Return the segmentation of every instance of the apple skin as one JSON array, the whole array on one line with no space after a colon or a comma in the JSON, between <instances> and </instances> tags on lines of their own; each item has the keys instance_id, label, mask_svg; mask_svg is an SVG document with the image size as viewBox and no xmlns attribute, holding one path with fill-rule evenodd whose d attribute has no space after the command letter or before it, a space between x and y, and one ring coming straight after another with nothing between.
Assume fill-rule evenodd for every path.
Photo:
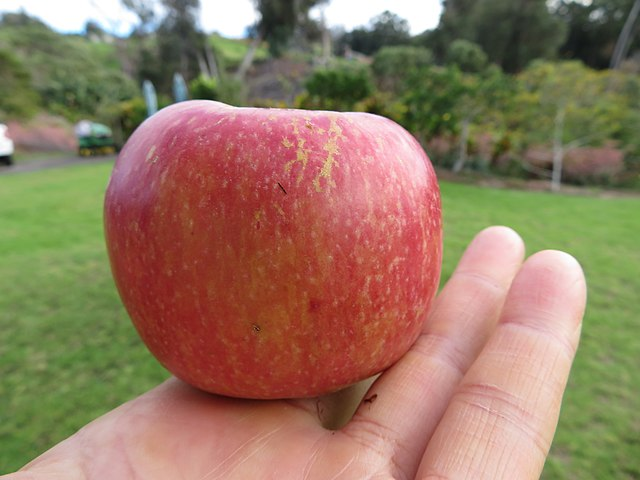
<instances>
[{"instance_id":1,"label":"apple skin","mask_svg":"<svg viewBox=\"0 0 640 480\"><path fill-rule=\"evenodd\" d=\"M187 101L165 108L144 122L128 140L117 160L106 192L104 214L106 241L114 279L123 302L144 343L165 368L189 384L209 392L236 397L262 399L309 397L329 393L385 370L405 354L419 335L439 283L442 251L441 197L432 165L415 138L392 121L372 114L248 108L237 108L210 101Z\"/></svg>"}]
</instances>

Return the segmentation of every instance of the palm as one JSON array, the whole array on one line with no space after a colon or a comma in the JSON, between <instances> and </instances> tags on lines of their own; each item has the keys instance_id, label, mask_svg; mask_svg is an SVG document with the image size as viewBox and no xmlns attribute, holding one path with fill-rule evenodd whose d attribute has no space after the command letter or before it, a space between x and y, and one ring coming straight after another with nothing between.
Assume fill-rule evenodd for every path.
<instances>
[{"instance_id":1,"label":"palm","mask_svg":"<svg viewBox=\"0 0 640 480\"><path fill-rule=\"evenodd\" d=\"M470 246L448 284L440 294L420 338L406 356L373 384L350 422L338 430L328 430L321 425L332 408L326 398L282 401L235 400L201 393L173 379L94 422L26 467L24 478L53 478L56 472L69 479L76 478L233 479L294 479L446 478L538 478L554 432L562 394L578 339L585 296L584 280L576 262L566 255L551 251L538 254L522 265L523 246L517 235L500 227L484 231Z\"/></svg>"}]
</instances>

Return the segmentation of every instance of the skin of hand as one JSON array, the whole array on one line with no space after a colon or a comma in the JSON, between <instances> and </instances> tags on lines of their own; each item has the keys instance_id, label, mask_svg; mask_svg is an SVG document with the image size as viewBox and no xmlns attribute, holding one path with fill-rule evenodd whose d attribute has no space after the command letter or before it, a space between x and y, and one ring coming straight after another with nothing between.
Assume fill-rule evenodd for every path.
<instances>
[{"instance_id":1,"label":"skin of hand","mask_svg":"<svg viewBox=\"0 0 640 480\"><path fill-rule=\"evenodd\" d=\"M202 393L173 378L89 424L17 472L0 478L4 480L155 479L327 479L539 479L554 434L563 394L578 342L586 299L586 284L581 267L570 255L556 251L542 251L524 260L524 244L518 235L506 227L491 227L481 232L469 245L454 273L437 298L419 339L405 356L373 383L366 393L357 395L355 415L338 430L323 428L323 415L336 406L335 398L264 401L239 400Z\"/></svg>"}]
</instances>

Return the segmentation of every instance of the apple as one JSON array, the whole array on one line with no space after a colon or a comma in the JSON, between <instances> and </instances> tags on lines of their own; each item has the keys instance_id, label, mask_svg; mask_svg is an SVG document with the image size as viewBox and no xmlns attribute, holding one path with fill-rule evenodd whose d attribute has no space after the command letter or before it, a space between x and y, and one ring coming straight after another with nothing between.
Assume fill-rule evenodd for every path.
<instances>
[{"instance_id":1,"label":"apple","mask_svg":"<svg viewBox=\"0 0 640 480\"><path fill-rule=\"evenodd\" d=\"M165 108L147 120L132 135L118 156L106 193L104 209L105 236L114 279L123 303L144 343L163 366L183 381L209 392L236 397L263 399L309 397L329 393L385 370L406 353L420 332L439 283L442 249L441 201L436 177L430 161L416 140L395 122L372 114L232 107L212 101L187 101Z\"/></svg>"}]
</instances>

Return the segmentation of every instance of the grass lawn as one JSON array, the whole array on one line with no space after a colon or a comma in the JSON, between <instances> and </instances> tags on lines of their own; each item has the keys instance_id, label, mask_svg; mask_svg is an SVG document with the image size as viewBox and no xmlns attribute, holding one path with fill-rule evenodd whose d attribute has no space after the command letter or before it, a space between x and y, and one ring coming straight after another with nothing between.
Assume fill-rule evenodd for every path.
<instances>
[{"instance_id":1,"label":"grass lawn","mask_svg":"<svg viewBox=\"0 0 640 480\"><path fill-rule=\"evenodd\" d=\"M102 236L102 199L111 165L103 163L48 170L35 173L0 176L0 474L12 471L104 412L150 388L168 376L143 348L119 301L110 276ZM518 230L527 242L529 253L544 248L566 249L578 258L586 270L590 291L583 339L565 401L557 437L543 479L640 479L640 319L637 304L640 287L640 199L605 199L479 188L443 182L445 217L445 277L449 276L465 245L476 232L490 224L506 224Z\"/></svg>"},{"instance_id":2,"label":"grass lawn","mask_svg":"<svg viewBox=\"0 0 640 480\"><path fill-rule=\"evenodd\" d=\"M248 41L223 37L216 34L212 34L209 39L211 44L218 54L222 56L224 62L224 66L234 68L240 64L247 52L249 45ZM256 51L254 59L258 61L266 59L268 55L267 49L263 46L260 46Z\"/></svg>"}]
</instances>

